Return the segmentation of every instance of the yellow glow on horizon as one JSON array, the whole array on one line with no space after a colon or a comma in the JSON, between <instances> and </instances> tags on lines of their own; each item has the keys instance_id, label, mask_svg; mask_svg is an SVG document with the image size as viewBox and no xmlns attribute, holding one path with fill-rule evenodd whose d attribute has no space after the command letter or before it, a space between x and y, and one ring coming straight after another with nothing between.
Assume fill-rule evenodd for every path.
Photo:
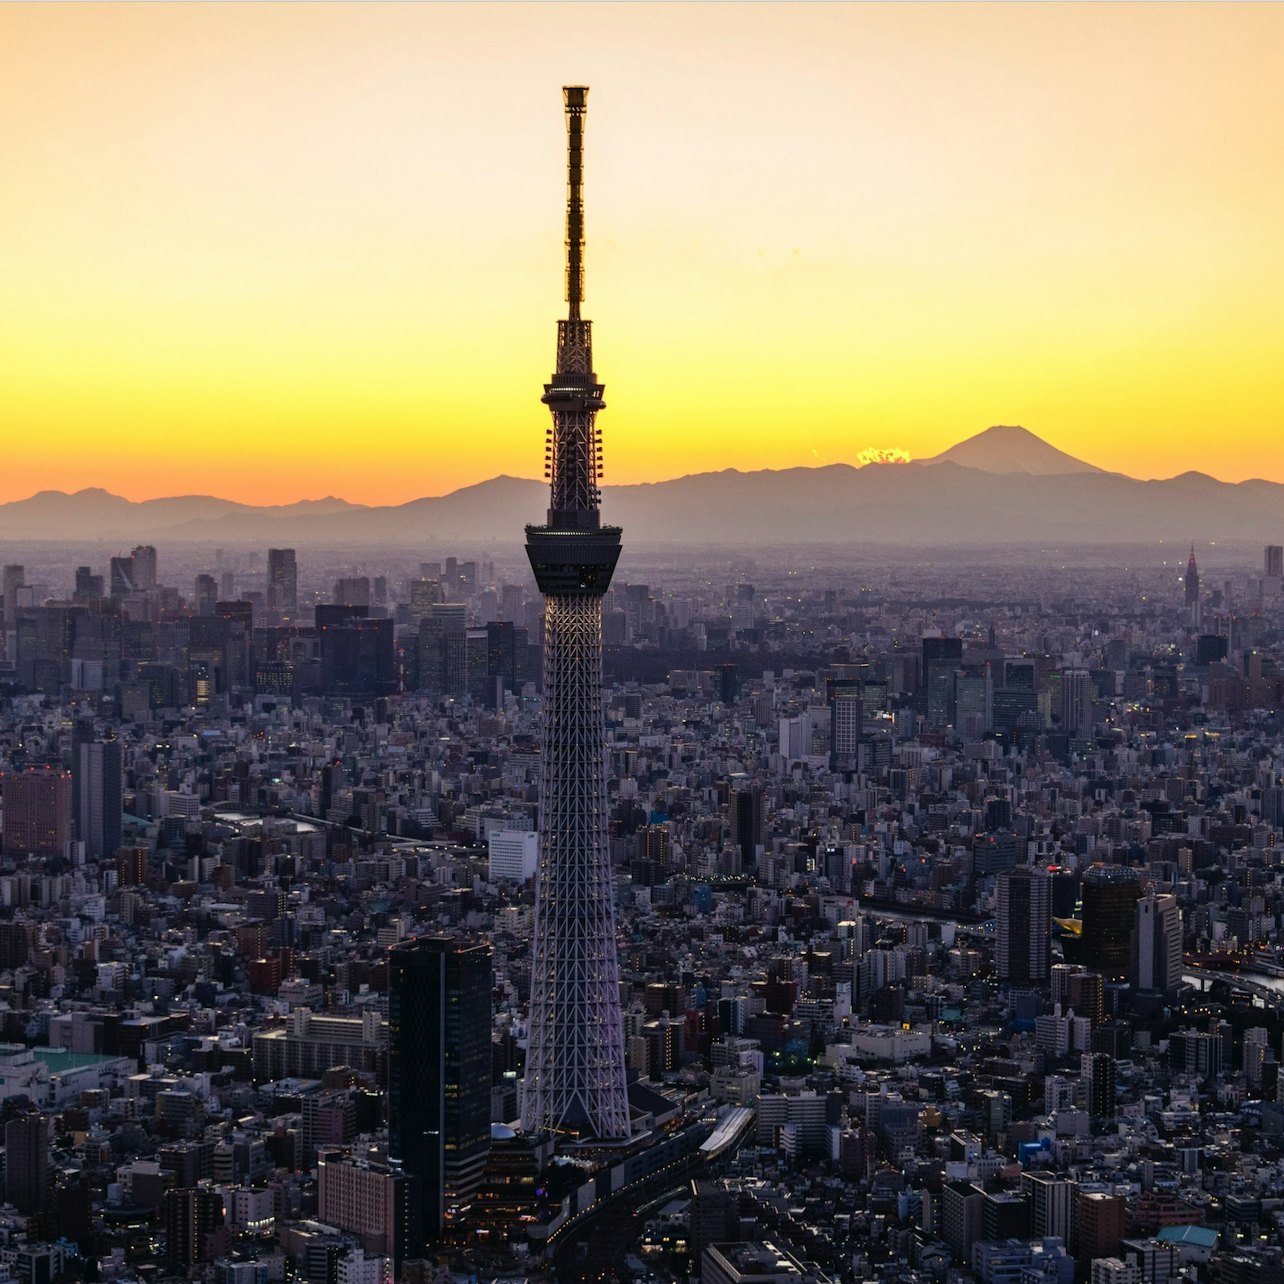
<instances>
[{"instance_id":1,"label":"yellow glow on horizon","mask_svg":"<svg viewBox=\"0 0 1284 1284\"><path fill-rule=\"evenodd\" d=\"M1198 469L1229 480L1284 477L1284 170L1283 8L1269 5L16 5L0 6L0 117L7 125L0 189L0 398L7 432L0 500L97 485L132 498L201 492L272 504L331 494L366 503L404 502L504 473L540 477L548 377L561 298L564 137L560 85L590 84L586 174L587 300L608 407L603 417L607 485L718 470L857 462L873 442L896 441L909 457L931 456L992 424L1019 424L1088 463L1146 478Z\"/></svg>"},{"instance_id":2,"label":"yellow glow on horizon","mask_svg":"<svg viewBox=\"0 0 1284 1284\"><path fill-rule=\"evenodd\" d=\"M899 464L911 462L911 456L904 449L897 447L871 447L859 452L856 457L856 463L860 466L890 464Z\"/></svg>"}]
</instances>

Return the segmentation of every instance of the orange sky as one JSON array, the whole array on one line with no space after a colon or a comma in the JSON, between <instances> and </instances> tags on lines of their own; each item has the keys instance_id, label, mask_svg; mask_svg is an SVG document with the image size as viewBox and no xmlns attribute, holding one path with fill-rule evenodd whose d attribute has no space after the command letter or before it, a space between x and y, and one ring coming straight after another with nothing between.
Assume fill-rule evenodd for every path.
<instances>
[{"instance_id":1,"label":"orange sky","mask_svg":"<svg viewBox=\"0 0 1284 1284\"><path fill-rule=\"evenodd\" d=\"M870 446L930 455L994 423L1019 423L1091 463L1149 477L1197 468L1227 479L1284 477L1284 78L1284 9L1277 5L395 5L142 5L0 5L0 403L6 428L0 500L96 484L133 498L198 491L266 503L335 493L360 502L396 502L504 473L539 475L561 277L564 139L560 85L589 83L586 312L596 323L608 483L658 479L695 471L853 461Z\"/></svg>"}]
</instances>

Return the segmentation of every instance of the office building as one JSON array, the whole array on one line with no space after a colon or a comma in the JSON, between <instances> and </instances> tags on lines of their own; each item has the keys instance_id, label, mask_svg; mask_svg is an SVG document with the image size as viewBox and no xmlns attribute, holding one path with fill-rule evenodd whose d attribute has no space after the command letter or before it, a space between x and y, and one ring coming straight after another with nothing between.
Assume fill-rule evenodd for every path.
<instances>
[{"instance_id":1,"label":"office building","mask_svg":"<svg viewBox=\"0 0 1284 1284\"><path fill-rule=\"evenodd\" d=\"M296 554L294 549L274 549L268 549L268 567L267 572L268 608L275 622L288 624L296 622L298 617L297 572Z\"/></svg>"},{"instance_id":2,"label":"office building","mask_svg":"<svg viewBox=\"0 0 1284 1284\"><path fill-rule=\"evenodd\" d=\"M1082 932L1083 960L1087 966L1099 972L1107 979L1125 979L1132 964L1132 940L1136 915L1135 906L1141 894L1140 876L1130 867L1094 864L1085 872L1082 882Z\"/></svg>"},{"instance_id":3,"label":"office building","mask_svg":"<svg viewBox=\"0 0 1284 1284\"><path fill-rule=\"evenodd\" d=\"M491 831L488 839L489 877L491 881L509 880L519 882L525 882L534 877L538 863L539 839L536 831L505 831Z\"/></svg>"},{"instance_id":4,"label":"office building","mask_svg":"<svg viewBox=\"0 0 1284 1284\"><path fill-rule=\"evenodd\" d=\"M1135 959L1132 975L1133 982L1139 990L1171 994L1181 983L1183 961L1181 913L1175 895L1151 892L1139 898L1135 907L1134 947Z\"/></svg>"},{"instance_id":5,"label":"office building","mask_svg":"<svg viewBox=\"0 0 1284 1284\"><path fill-rule=\"evenodd\" d=\"M1072 1180L1052 1172L1026 1171L1021 1176L1022 1190L1030 1205L1030 1234L1036 1238L1057 1237L1065 1243L1069 1242L1072 1225L1075 1187Z\"/></svg>"},{"instance_id":6,"label":"office building","mask_svg":"<svg viewBox=\"0 0 1284 1284\"><path fill-rule=\"evenodd\" d=\"M997 938L996 959L999 981L1011 984L1047 983L1049 976L1051 886L1047 871L1023 866L1000 873L997 880Z\"/></svg>"},{"instance_id":7,"label":"office building","mask_svg":"<svg viewBox=\"0 0 1284 1284\"><path fill-rule=\"evenodd\" d=\"M1093 694L1090 673L1085 669L1072 668L1063 670L1060 675L1059 710L1060 730L1077 741L1091 738L1093 727Z\"/></svg>"},{"instance_id":8,"label":"office building","mask_svg":"<svg viewBox=\"0 0 1284 1284\"><path fill-rule=\"evenodd\" d=\"M827 688L830 717L830 763L833 770L852 771L858 769L860 743L863 727L863 684L859 679L830 681Z\"/></svg>"},{"instance_id":9,"label":"office building","mask_svg":"<svg viewBox=\"0 0 1284 1284\"><path fill-rule=\"evenodd\" d=\"M461 699L467 694L468 679L467 664L467 633L466 610L464 604L430 602L419 622L418 645L420 690L434 696Z\"/></svg>"},{"instance_id":10,"label":"office building","mask_svg":"<svg viewBox=\"0 0 1284 1284\"><path fill-rule=\"evenodd\" d=\"M0 825L0 847L7 856L61 856L66 853L72 830L72 774L54 766L41 766L0 774L0 796L3 800L2 821Z\"/></svg>"},{"instance_id":11,"label":"office building","mask_svg":"<svg viewBox=\"0 0 1284 1284\"><path fill-rule=\"evenodd\" d=\"M428 1244L438 1240L447 1226L465 1218L482 1176L490 1140L491 1038L491 953L489 945L469 945L452 937L425 937L401 942L389 954L389 1047L388 1058L389 1154L394 1166L421 1181L421 1231Z\"/></svg>"},{"instance_id":12,"label":"office building","mask_svg":"<svg viewBox=\"0 0 1284 1284\"><path fill-rule=\"evenodd\" d=\"M122 820L123 760L121 744L115 740L89 740L78 743L73 736L73 825L76 839L85 844L85 855L92 860L114 855L122 840Z\"/></svg>"},{"instance_id":13,"label":"office building","mask_svg":"<svg viewBox=\"0 0 1284 1284\"><path fill-rule=\"evenodd\" d=\"M937 636L922 637L922 670L925 695L924 708L929 724L939 727L954 724L956 709L955 675L962 666L963 646L961 638Z\"/></svg>"},{"instance_id":14,"label":"office building","mask_svg":"<svg viewBox=\"0 0 1284 1284\"><path fill-rule=\"evenodd\" d=\"M4 1174L5 1200L25 1216L48 1212L53 1188L53 1175L50 1158L51 1119L43 1114L29 1112L9 1121L4 1128L5 1157Z\"/></svg>"},{"instance_id":15,"label":"office building","mask_svg":"<svg viewBox=\"0 0 1284 1284\"><path fill-rule=\"evenodd\" d=\"M1197 627L1200 623L1202 606L1199 575L1194 548L1192 544L1184 578L1184 600L1188 615L1188 624Z\"/></svg>"}]
</instances>

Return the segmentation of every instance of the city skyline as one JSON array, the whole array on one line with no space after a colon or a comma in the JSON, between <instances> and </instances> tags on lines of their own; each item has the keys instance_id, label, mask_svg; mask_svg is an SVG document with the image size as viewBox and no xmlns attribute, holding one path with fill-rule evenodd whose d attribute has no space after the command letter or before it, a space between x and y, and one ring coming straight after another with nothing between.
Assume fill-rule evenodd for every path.
<instances>
[{"instance_id":1,"label":"city skyline","mask_svg":"<svg viewBox=\"0 0 1284 1284\"><path fill-rule=\"evenodd\" d=\"M502 472L538 476L537 420L526 391L549 363L539 321L560 277L553 164L561 143L540 110L549 86L584 80L616 146L591 160L593 261L589 280L618 397L605 481L619 485L707 471L854 462L869 448L930 456L994 423L1021 423L1067 453L1138 478L1197 469L1223 479L1284 478L1284 450L1277 444L1281 185L1271 165L1284 114L1269 62L1283 19L1272 7L600 7L468 7L9 7L3 11L6 116L24 123L9 142L0 341L14 442L0 500L97 485L134 499L201 492L262 504L337 493L356 503L387 503L447 492Z\"/></svg>"}]
</instances>

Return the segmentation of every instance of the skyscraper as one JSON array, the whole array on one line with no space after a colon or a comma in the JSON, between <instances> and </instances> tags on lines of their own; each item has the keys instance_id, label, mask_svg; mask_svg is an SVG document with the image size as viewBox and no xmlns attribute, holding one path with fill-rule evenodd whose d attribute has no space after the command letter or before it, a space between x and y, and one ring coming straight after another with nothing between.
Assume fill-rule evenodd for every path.
<instances>
[{"instance_id":1,"label":"skyscraper","mask_svg":"<svg viewBox=\"0 0 1284 1284\"><path fill-rule=\"evenodd\" d=\"M72 740L75 766L73 798L75 837L85 844L85 855L91 858L111 857L122 842L122 749L119 740L87 741Z\"/></svg>"},{"instance_id":2,"label":"skyscraper","mask_svg":"<svg viewBox=\"0 0 1284 1284\"><path fill-rule=\"evenodd\" d=\"M1090 673L1087 669L1069 668L1061 672L1059 709L1061 729L1069 736L1081 740L1091 738L1093 726L1093 699Z\"/></svg>"},{"instance_id":3,"label":"skyscraper","mask_svg":"<svg viewBox=\"0 0 1284 1284\"><path fill-rule=\"evenodd\" d=\"M545 603L540 810L541 847L536 900L523 1122L527 1131L549 1130L602 1139L626 1139L630 1129L618 980L614 910L606 837L605 729L602 696L602 603L620 553L621 528L601 525L599 502L600 435L595 420L604 404L592 363L591 323L580 316L583 288L582 158L587 88L564 89L568 137L566 320L558 322L556 370L543 398L553 417L545 451L552 496L546 526L527 526L527 553Z\"/></svg>"},{"instance_id":4,"label":"skyscraper","mask_svg":"<svg viewBox=\"0 0 1284 1284\"><path fill-rule=\"evenodd\" d=\"M136 591L148 591L158 586L157 564L157 552L154 546L140 546L135 547L131 553L131 559L133 574L133 586Z\"/></svg>"},{"instance_id":5,"label":"skyscraper","mask_svg":"<svg viewBox=\"0 0 1284 1284\"><path fill-rule=\"evenodd\" d=\"M25 1216L48 1210L52 1189L52 1171L50 1160L51 1121L48 1117L37 1113L28 1113L11 1120L4 1127L5 1157L5 1198Z\"/></svg>"},{"instance_id":6,"label":"skyscraper","mask_svg":"<svg viewBox=\"0 0 1284 1284\"><path fill-rule=\"evenodd\" d=\"M1181 915L1175 895L1150 892L1136 902L1136 921L1134 933L1135 960L1132 978L1140 991L1166 992L1173 990L1180 984L1183 964Z\"/></svg>"},{"instance_id":7,"label":"skyscraper","mask_svg":"<svg viewBox=\"0 0 1284 1284\"><path fill-rule=\"evenodd\" d=\"M1192 543L1184 580L1184 591L1185 603L1191 624L1196 625L1200 624L1201 607L1200 582L1194 547Z\"/></svg>"},{"instance_id":8,"label":"skyscraper","mask_svg":"<svg viewBox=\"0 0 1284 1284\"><path fill-rule=\"evenodd\" d=\"M419 655L419 689L431 695L462 698L467 692L467 632L466 609L462 603L434 603L429 604L419 623L418 641Z\"/></svg>"},{"instance_id":9,"label":"skyscraper","mask_svg":"<svg viewBox=\"0 0 1284 1284\"><path fill-rule=\"evenodd\" d=\"M297 620L297 567L295 549L268 549L268 607L278 622L293 623Z\"/></svg>"},{"instance_id":10,"label":"skyscraper","mask_svg":"<svg viewBox=\"0 0 1284 1284\"><path fill-rule=\"evenodd\" d=\"M389 1152L395 1166L419 1180L422 1203L422 1233L428 1243L440 1239L444 1225L464 1215L481 1182L490 1140L491 1034L491 950L487 944L467 945L449 936L411 939L394 947L389 956Z\"/></svg>"},{"instance_id":11,"label":"skyscraper","mask_svg":"<svg viewBox=\"0 0 1284 1284\"><path fill-rule=\"evenodd\" d=\"M953 723L955 716L955 698L954 675L962 666L963 652L962 641L958 638L925 635L922 640L922 671L925 696L924 709L929 722L938 727Z\"/></svg>"},{"instance_id":12,"label":"skyscraper","mask_svg":"<svg viewBox=\"0 0 1284 1284\"><path fill-rule=\"evenodd\" d=\"M863 682L859 679L829 681L827 692L830 713L830 766L835 771L852 771L859 767L859 749L863 728Z\"/></svg>"},{"instance_id":13,"label":"skyscraper","mask_svg":"<svg viewBox=\"0 0 1284 1284\"><path fill-rule=\"evenodd\" d=\"M1132 961L1132 942L1136 903L1141 894L1140 876L1133 868L1095 863L1085 872L1082 882L1082 950L1085 964L1109 979L1126 977Z\"/></svg>"},{"instance_id":14,"label":"skyscraper","mask_svg":"<svg viewBox=\"0 0 1284 1284\"><path fill-rule=\"evenodd\" d=\"M996 961L999 981L1018 984L1047 983L1049 976L1049 951L1051 884L1046 869L1033 869L1022 866L1000 874L997 881L997 938Z\"/></svg>"}]
</instances>

